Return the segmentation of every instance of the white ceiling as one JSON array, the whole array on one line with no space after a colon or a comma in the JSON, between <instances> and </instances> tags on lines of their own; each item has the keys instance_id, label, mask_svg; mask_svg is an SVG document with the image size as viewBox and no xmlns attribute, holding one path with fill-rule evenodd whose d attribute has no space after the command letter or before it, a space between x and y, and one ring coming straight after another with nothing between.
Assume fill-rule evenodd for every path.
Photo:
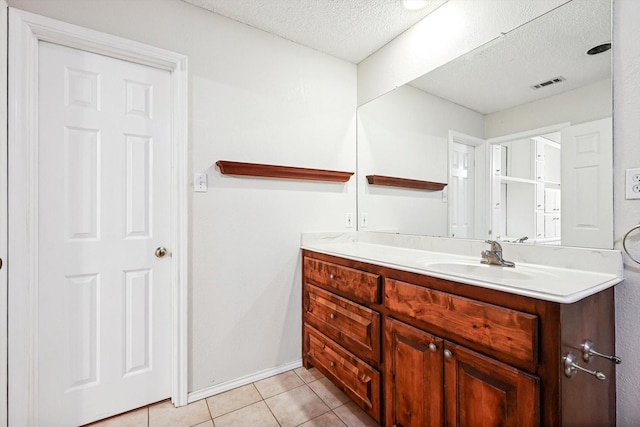
<instances>
[{"instance_id":1,"label":"white ceiling","mask_svg":"<svg viewBox=\"0 0 640 427\"><path fill-rule=\"evenodd\" d=\"M428 6L415 12L403 8L403 0L182 0L184 1L319 51L357 64L409 28L448 0L425 0Z\"/></svg>"},{"instance_id":2,"label":"white ceiling","mask_svg":"<svg viewBox=\"0 0 640 427\"><path fill-rule=\"evenodd\" d=\"M564 92L606 79L611 77L611 50L594 56L585 55L587 50L602 43L611 41L611 0L573 0L511 32L505 36L451 62L413 81L410 85L484 114L495 112ZM565 77L566 81L536 90L529 87L559 76Z\"/></svg>"}]
</instances>

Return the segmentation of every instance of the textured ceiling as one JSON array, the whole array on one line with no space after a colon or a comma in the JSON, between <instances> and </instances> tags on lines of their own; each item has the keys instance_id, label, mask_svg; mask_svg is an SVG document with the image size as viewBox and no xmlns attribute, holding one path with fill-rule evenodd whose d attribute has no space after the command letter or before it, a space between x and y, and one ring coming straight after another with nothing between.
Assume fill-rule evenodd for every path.
<instances>
[{"instance_id":1,"label":"textured ceiling","mask_svg":"<svg viewBox=\"0 0 640 427\"><path fill-rule=\"evenodd\" d=\"M446 2L448 0L427 0L427 7L416 11L411 11L404 8L401 0L182 0L184 1L311 48L354 63L358 63L412 26L417 22Z\"/></svg>"},{"instance_id":2,"label":"textured ceiling","mask_svg":"<svg viewBox=\"0 0 640 427\"><path fill-rule=\"evenodd\" d=\"M511 32L503 37L453 61L413 81L410 85L485 114L491 113L581 87L611 77L611 51L593 56L585 55L586 51L595 45L611 41L611 0L573 0ZM566 78L564 82L533 91L530 86L558 76Z\"/></svg>"}]
</instances>

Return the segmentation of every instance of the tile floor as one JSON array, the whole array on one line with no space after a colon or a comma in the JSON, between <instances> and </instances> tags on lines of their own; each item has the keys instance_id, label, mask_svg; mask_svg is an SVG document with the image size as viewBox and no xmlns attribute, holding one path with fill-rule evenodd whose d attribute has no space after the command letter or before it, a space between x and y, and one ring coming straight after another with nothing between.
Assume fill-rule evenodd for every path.
<instances>
[{"instance_id":1,"label":"tile floor","mask_svg":"<svg viewBox=\"0 0 640 427\"><path fill-rule=\"evenodd\" d=\"M184 407L176 408L168 401L89 425L93 427L295 427L373 427L379 425L357 406L342 392L315 369L299 368L192 403Z\"/></svg>"}]
</instances>

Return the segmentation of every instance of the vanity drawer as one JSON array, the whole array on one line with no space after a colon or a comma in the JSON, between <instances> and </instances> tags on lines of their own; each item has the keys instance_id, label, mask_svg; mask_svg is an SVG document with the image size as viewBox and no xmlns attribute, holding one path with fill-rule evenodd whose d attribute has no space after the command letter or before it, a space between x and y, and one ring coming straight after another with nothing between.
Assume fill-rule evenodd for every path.
<instances>
[{"instance_id":1,"label":"vanity drawer","mask_svg":"<svg viewBox=\"0 0 640 427\"><path fill-rule=\"evenodd\" d=\"M469 343L476 343L480 351L489 349L492 354L512 357L531 366L538 362L538 316L522 312L411 284L386 278L384 291L385 303L391 315L397 314L404 319L413 319L418 327L435 327L450 339L463 339Z\"/></svg>"},{"instance_id":2,"label":"vanity drawer","mask_svg":"<svg viewBox=\"0 0 640 427\"><path fill-rule=\"evenodd\" d=\"M380 362L380 314L366 307L336 295L312 285L306 285L304 298L305 320L324 334L336 341L341 345L361 358L375 362Z\"/></svg>"},{"instance_id":3,"label":"vanity drawer","mask_svg":"<svg viewBox=\"0 0 640 427\"><path fill-rule=\"evenodd\" d=\"M380 275L369 273L327 262L305 257L303 267L305 283L311 283L334 290L345 296L352 297L360 302L371 303L380 303Z\"/></svg>"},{"instance_id":4,"label":"vanity drawer","mask_svg":"<svg viewBox=\"0 0 640 427\"><path fill-rule=\"evenodd\" d=\"M307 345L308 351L307 355L308 361L329 378L350 397L366 412L379 422L381 418L380 395L380 373L369 365L336 344L309 325L305 325L304 337L308 341Z\"/></svg>"}]
</instances>

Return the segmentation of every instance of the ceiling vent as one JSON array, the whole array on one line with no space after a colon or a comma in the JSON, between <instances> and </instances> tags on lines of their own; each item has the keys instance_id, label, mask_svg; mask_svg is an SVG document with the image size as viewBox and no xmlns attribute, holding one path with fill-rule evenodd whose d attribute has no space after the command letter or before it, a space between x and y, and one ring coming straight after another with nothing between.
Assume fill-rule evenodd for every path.
<instances>
[{"instance_id":1,"label":"ceiling vent","mask_svg":"<svg viewBox=\"0 0 640 427\"><path fill-rule=\"evenodd\" d=\"M564 77L560 76L554 78L547 81L543 82L530 86L531 88L535 90L540 89L545 87L563 82L566 80Z\"/></svg>"}]
</instances>

